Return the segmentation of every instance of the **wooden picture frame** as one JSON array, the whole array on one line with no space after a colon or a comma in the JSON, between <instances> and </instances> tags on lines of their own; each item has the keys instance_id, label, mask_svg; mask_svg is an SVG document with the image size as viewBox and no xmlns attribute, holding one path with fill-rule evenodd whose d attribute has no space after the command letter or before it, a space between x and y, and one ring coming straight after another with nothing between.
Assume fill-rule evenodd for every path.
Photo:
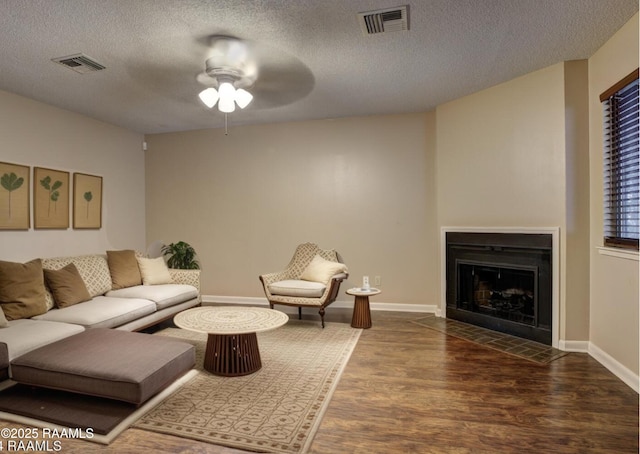
<instances>
[{"instance_id":1,"label":"wooden picture frame","mask_svg":"<svg viewBox=\"0 0 640 454\"><path fill-rule=\"evenodd\" d=\"M100 229L102 218L102 177L80 173L74 173L73 178L73 229Z\"/></svg>"},{"instance_id":2,"label":"wooden picture frame","mask_svg":"<svg viewBox=\"0 0 640 454\"><path fill-rule=\"evenodd\" d=\"M30 227L30 167L11 163L0 162L0 230L28 230Z\"/></svg>"},{"instance_id":3,"label":"wooden picture frame","mask_svg":"<svg viewBox=\"0 0 640 454\"><path fill-rule=\"evenodd\" d=\"M62 171L38 167L34 167L34 179L33 183L34 193L34 225L35 229L67 229L69 226L69 196L70 190L69 186L70 176L69 172Z\"/></svg>"}]
</instances>

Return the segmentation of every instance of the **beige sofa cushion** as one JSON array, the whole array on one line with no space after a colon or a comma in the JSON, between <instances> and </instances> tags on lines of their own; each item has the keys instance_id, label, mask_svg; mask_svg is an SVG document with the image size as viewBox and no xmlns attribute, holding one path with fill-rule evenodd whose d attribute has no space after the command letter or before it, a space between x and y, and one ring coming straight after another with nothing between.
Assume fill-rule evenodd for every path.
<instances>
[{"instance_id":1,"label":"beige sofa cushion","mask_svg":"<svg viewBox=\"0 0 640 454\"><path fill-rule=\"evenodd\" d=\"M158 310L184 302L198 297L198 290L194 287L190 285L176 284L165 284L161 285L142 285L109 291L105 296L109 297L128 298L138 298L152 300L156 305Z\"/></svg>"},{"instance_id":2,"label":"beige sofa cushion","mask_svg":"<svg viewBox=\"0 0 640 454\"><path fill-rule=\"evenodd\" d=\"M301 280L281 280L268 285L269 291L272 295L278 295L299 297L318 298L322 296L326 288L324 284L318 282L314 282Z\"/></svg>"},{"instance_id":3,"label":"beige sofa cushion","mask_svg":"<svg viewBox=\"0 0 640 454\"><path fill-rule=\"evenodd\" d=\"M347 267L345 264L324 259L318 255L315 255L313 259L301 274L300 279L308 281L318 282L326 284L334 275L348 272Z\"/></svg>"},{"instance_id":4,"label":"beige sofa cushion","mask_svg":"<svg viewBox=\"0 0 640 454\"><path fill-rule=\"evenodd\" d=\"M8 327L0 330L0 342L4 343L8 346L9 360L16 358L21 355L35 349L64 338L84 331L84 327L77 325L63 323L44 321L38 321L30 319L23 319L8 322Z\"/></svg>"},{"instance_id":5,"label":"beige sofa cushion","mask_svg":"<svg viewBox=\"0 0 640 454\"><path fill-rule=\"evenodd\" d=\"M173 282L167 266L163 258L161 257L150 259L152 258L146 258L138 257L137 259L142 277L142 281L144 285L149 285L168 284Z\"/></svg>"},{"instance_id":6,"label":"beige sofa cushion","mask_svg":"<svg viewBox=\"0 0 640 454\"><path fill-rule=\"evenodd\" d=\"M135 251L131 250L120 250L118 251L107 251L107 260L112 282L112 290L130 287L142 284L142 279Z\"/></svg>"},{"instance_id":7,"label":"beige sofa cushion","mask_svg":"<svg viewBox=\"0 0 640 454\"><path fill-rule=\"evenodd\" d=\"M79 304L59 309L53 309L44 314L34 317L35 320L44 320L76 324L81 325L87 328L113 328L137 319L155 312L156 308L155 303L149 300L128 298L113 298L102 296L97 296L90 300Z\"/></svg>"},{"instance_id":8,"label":"beige sofa cushion","mask_svg":"<svg viewBox=\"0 0 640 454\"><path fill-rule=\"evenodd\" d=\"M45 279L49 288L53 295L56 306L62 308L92 299L76 267L72 262L70 264L58 270L44 270Z\"/></svg>"},{"instance_id":9,"label":"beige sofa cushion","mask_svg":"<svg viewBox=\"0 0 640 454\"><path fill-rule=\"evenodd\" d=\"M42 263L41 259L36 259L26 263L17 263L4 261L0 261L0 303L2 306L2 310L7 320L16 320L30 317L41 314L47 311Z\"/></svg>"}]
</instances>

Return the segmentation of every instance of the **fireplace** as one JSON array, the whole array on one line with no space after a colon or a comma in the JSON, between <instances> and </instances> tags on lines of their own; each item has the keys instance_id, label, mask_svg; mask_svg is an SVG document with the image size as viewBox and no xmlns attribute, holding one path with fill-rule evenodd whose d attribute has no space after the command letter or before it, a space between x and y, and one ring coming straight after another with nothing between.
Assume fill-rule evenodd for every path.
<instances>
[{"instance_id":1,"label":"fireplace","mask_svg":"<svg viewBox=\"0 0 640 454\"><path fill-rule=\"evenodd\" d=\"M552 234L511 233L446 232L446 317L550 345L552 344Z\"/></svg>"}]
</instances>

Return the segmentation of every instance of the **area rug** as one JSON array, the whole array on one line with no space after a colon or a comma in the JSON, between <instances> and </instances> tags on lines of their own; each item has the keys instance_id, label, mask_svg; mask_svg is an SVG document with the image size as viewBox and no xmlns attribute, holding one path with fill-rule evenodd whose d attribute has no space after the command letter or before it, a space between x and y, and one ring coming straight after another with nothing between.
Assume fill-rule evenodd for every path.
<instances>
[{"instance_id":1,"label":"area rug","mask_svg":"<svg viewBox=\"0 0 640 454\"><path fill-rule=\"evenodd\" d=\"M123 431L144 414L193 378L198 372L191 370L139 407L125 402L42 388L36 388L18 384L3 390L0 394L0 420L15 422L34 427L50 429L51 433L68 433L79 434L71 438L81 438L85 440L102 444L109 444Z\"/></svg>"},{"instance_id":2,"label":"area rug","mask_svg":"<svg viewBox=\"0 0 640 454\"><path fill-rule=\"evenodd\" d=\"M263 367L254 374L238 377L220 377L201 370L198 375L177 392L148 413L135 424L136 428L257 452L288 453L305 453L309 448L333 393L362 331L341 323L328 323L323 330L319 323L291 320L283 327L257 335ZM196 346L197 364L201 368L206 341L206 335L168 327L159 333L191 342Z\"/></svg>"},{"instance_id":3,"label":"area rug","mask_svg":"<svg viewBox=\"0 0 640 454\"><path fill-rule=\"evenodd\" d=\"M540 364L547 364L567 354L567 353L547 345L494 331L455 320L430 315L413 321L413 323L435 330L454 337L462 339L505 353L530 361Z\"/></svg>"}]
</instances>

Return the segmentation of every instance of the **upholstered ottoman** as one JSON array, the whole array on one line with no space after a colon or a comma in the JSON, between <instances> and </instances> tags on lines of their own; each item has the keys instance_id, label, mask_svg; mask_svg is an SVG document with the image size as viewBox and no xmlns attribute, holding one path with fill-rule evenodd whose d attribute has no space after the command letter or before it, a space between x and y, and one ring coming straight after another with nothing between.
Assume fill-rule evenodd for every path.
<instances>
[{"instance_id":1,"label":"upholstered ottoman","mask_svg":"<svg viewBox=\"0 0 640 454\"><path fill-rule=\"evenodd\" d=\"M137 404L141 404L160 391L195 365L195 348L191 344L160 336L109 329L96 329L88 330L42 347L25 354L11 361L11 379L20 383L114 399Z\"/></svg>"}]
</instances>

